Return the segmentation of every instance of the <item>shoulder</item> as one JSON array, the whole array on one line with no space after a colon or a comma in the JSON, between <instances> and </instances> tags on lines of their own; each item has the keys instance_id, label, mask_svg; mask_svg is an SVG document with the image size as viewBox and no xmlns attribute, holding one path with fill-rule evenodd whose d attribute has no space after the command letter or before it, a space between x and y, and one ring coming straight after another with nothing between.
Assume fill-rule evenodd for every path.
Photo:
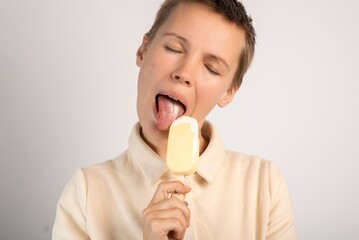
<instances>
[{"instance_id":1,"label":"shoulder","mask_svg":"<svg viewBox=\"0 0 359 240\"><path fill-rule=\"evenodd\" d=\"M250 155L234 151L228 150L225 151L226 157L226 161L230 164L238 165L248 170L267 171L271 173L269 174L279 174L279 170L273 161L254 155Z\"/></svg>"},{"instance_id":2,"label":"shoulder","mask_svg":"<svg viewBox=\"0 0 359 240\"><path fill-rule=\"evenodd\" d=\"M127 170L126 169L130 163L128 156L128 152L126 151L116 157L112 159L99 163L95 164L79 169L75 175L80 175L82 174L86 181L91 181L91 179L95 179L98 180L102 178L106 178L115 175L119 172Z\"/></svg>"},{"instance_id":3,"label":"shoulder","mask_svg":"<svg viewBox=\"0 0 359 240\"><path fill-rule=\"evenodd\" d=\"M231 171L238 171L244 176L248 179L251 179L256 182L259 181L270 189L275 189L285 181L282 173L274 162L258 156L253 155L249 155L242 153L230 150L226 150L226 162L227 168L231 169Z\"/></svg>"},{"instance_id":4,"label":"shoulder","mask_svg":"<svg viewBox=\"0 0 359 240\"><path fill-rule=\"evenodd\" d=\"M118 170L120 171L124 169L128 164L129 163L128 150L126 150L119 155L115 157L112 159L97 163L80 169L86 174L87 174L99 172L113 171Z\"/></svg>"}]
</instances>

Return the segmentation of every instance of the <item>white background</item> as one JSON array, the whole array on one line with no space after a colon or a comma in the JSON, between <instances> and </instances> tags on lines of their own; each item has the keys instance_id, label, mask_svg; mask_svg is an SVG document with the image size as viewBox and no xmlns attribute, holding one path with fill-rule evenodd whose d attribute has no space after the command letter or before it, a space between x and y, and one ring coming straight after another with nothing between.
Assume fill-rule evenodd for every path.
<instances>
[{"instance_id":1,"label":"white background","mask_svg":"<svg viewBox=\"0 0 359 240\"><path fill-rule=\"evenodd\" d=\"M137 70L135 63L135 53L143 35L149 28L161 0L145 0L127 1L119 0L0 0L0 209L0 239L50 239L56 204L62 189L76 169L113 158L126 148L128 136L137 117L135 109ZM217 109L208 117L216 124L228 148L266 158L275 162L286 177L292 197L300 240L350 240L359 239L359 163L359 95L359 31L358 22L359 2L354 0L306 0L302 1L286 0L244 0L248 12L252 15L257 32L257 50L254 62L234 102L224 109Z\"/></svg>"}]
</instances>

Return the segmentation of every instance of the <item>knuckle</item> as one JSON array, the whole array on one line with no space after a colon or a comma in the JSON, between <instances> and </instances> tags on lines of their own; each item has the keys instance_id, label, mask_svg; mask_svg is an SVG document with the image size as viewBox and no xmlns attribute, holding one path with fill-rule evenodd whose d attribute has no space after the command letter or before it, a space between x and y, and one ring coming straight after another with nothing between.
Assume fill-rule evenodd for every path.
<instances>
[{"instance_id":1,"label":"knuckle","mask_svg":"<svg viewBox=\"0 0 359 240\"><path fill-rule=\"evenodd\" d=\"M160 227L160 226L158 222L158 221L155 220L157 219L151 219L147 222L147 226L150 231L151 232L155 233L159 231Z\"/></svg>"},{"instance_id":2,"label":"knuckle","mask_svg":"<svg viewBox=\"0 0 359 240\"><path fill-rule=\"evenodd\" d=\"M143 210L142 214L142 218L146 221L151 221L152 217L150 217L154 214L150 214L153 212L151 211L147 208Z\"/></svg>"},{"instance_id":3,"label":"knuckle","mask_svg":"<svg viewBox=\"0 0 359 240\"><path fill-rule=\"evenodd\" d=\"M181 232L185 230L185 227L184 222L179 219L174 220L176 221L176 225L180 228L179 229Z\"/></svg>"},{"instance_id":4,"label":"knuckle","mask_svg":"<svg viewBox=\"0 0 359 240\"><path fill-rule=\"evenodd\" d=\"M158 184L158 189L161 189L165 188L166 184L166 182L162 182Z\"/></svg>"}]
</instances>

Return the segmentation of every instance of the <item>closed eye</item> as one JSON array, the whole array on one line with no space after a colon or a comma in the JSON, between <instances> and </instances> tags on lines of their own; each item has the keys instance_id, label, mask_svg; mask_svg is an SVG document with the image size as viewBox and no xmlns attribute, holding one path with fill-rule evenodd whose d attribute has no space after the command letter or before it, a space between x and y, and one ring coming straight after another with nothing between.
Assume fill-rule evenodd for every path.
<instances>
[{"instance_id":1,"label":"closed eye","mask_svg":"<svg viewBox=\"0 0 359 240\"><path fill-rule=\"evenodd\" d=\"M178 53L182 53L182 50L176 49L172 47L166 46L165 45L165 49L171 52Z\"/></svg>"},{"instance_id":2,"label":"closed eye","mask_svg":"<svg viewBox=\"0 0 359 240\"><path fill-rule=\"evenodd\" d=\"M216 69L209 65L205 65L206 68L211 74L219 76L221 75Z\"/></svg>"}]
</instances>

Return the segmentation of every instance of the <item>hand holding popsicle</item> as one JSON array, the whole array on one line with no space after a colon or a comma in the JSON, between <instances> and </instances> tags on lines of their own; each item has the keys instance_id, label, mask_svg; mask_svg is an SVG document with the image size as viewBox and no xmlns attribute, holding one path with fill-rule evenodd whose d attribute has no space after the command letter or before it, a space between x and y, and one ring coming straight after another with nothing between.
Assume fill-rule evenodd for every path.
<instances>
[{"instance_id":1,"label":"hand holding popsicle","mask_svg":"<svg viewBox=\"0 0 359 240\"><path fill-rule=\"evenodd\" d=\"M145 208L142 214L143 230L143 240L172 239L183 239L186 230L190 224L190 211L183 201L176 198L168 198L168 194L175 192L185 194L189 192L190 188L183 184L177 181L170 182L164 182L160 183L151 201L146 209Z\"/></svg>"}]
</instances>

